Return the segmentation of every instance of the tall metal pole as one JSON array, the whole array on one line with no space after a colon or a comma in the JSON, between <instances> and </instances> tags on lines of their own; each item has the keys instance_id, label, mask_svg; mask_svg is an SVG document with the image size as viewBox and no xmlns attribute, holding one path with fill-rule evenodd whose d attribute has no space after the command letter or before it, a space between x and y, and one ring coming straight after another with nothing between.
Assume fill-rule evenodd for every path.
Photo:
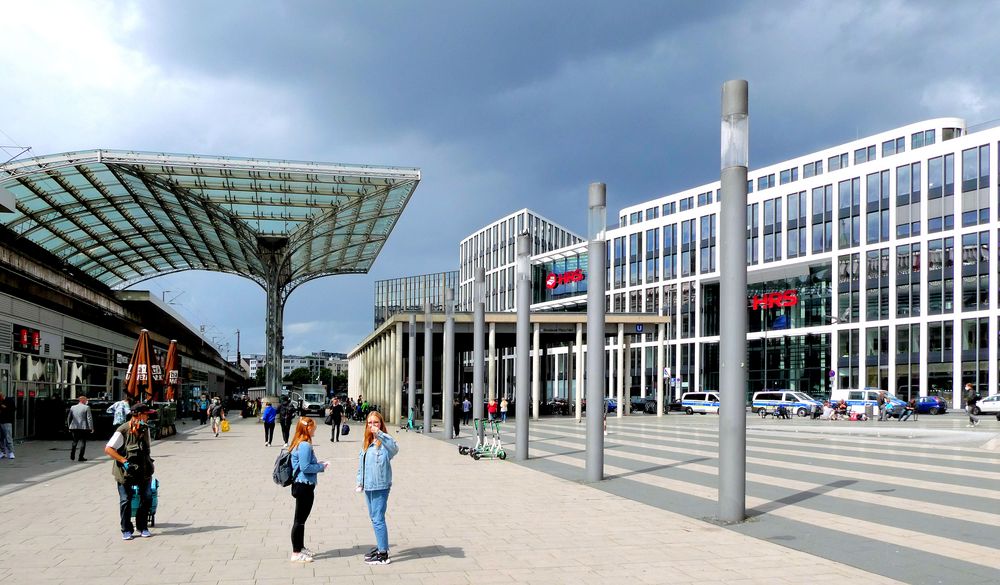
<instances>
[{"instance_id":1,"label":"tall metal pole","mask_svg":"<svg viewBox=\"0 0 1000 585\"><path fill-rule=\"evenodd\" d=\"M529 350L531 341L530 320L531 286L530 252L531 248L530 235L526 232L517 236L516 291L517 296L516 347L516 374L515 407L516 429L516 460L522 461L528 459L530 380Z\"/></svg>"},{"instance_id":2,"label":"tall metal pole","mask_svg":"<svg viewBox=\"0 0 1000 585\"><path fill-rule=\"evenodd\" d=\"M591 183L588 195L588 243L587 342L587 363L586 394L588 404L586 428L586 481L596 482L603 480L604 464L604 444L603 425L605 408L604 404L605 356L605 298L606 276L606 186L602 183Z\"/></svg>"},{"instance_id":3,"label":"tall metal pole","mask_svg":"<svg viewBox=\"0 0 1000 585\"><path fill-rule=\"evenodd\" d=\"M423 421L424 433L430 433L432 429L432 414L433 410L432 399L433 361L433 321L431 311L431 305L429 300L425 300L424 345L423 382Z\"/></svg>"},{"instance_id":4,"label":"tall metal pole","mask_svg":"<svg viewBox=\"0 0 1000 585\"><path fill-rule=\"evenodd\" d=\"M746 399L747 371L745 366L747 322L747 278L745 240L742 236L746 230L748 143L748 83L744 80L731 80L724 83L722 90L721 174L720 267L720 394L719 517L723 522L742 522L745 518L746 474Z\"/></svg>"},{"instance_id":5,"label":"tall metal pole","mask_svg":"<svg viewBox=\"0 0 1000 585\"><path fill-rule=\"evenodd\" d=\"M442 418L445 436L454 438L454 411L453 404L454 398L455 372L454 361L455 357L454 346L454 289L449 287L446 291L445 309L446 317L444 329L443 352L443 382L442 405Z\"/></svg>"},{"instance_id":6,"label":"tall metal pole","mask_svg":"<svg viewBox=\"0 0 1000 585\"><path fill-rule=\"evenodd\" d=\"M485 335L485 269L481 266L476 268L473 293L474 325L473 364L473 380L472 384L473 394L472 402L473 408L473 418L478 421L478 437L480 445L484 444L484 429L482 424L483 414L484 381Z\"/></svg>"},{"instance_id":7,"label":"tall metal pole","mask_svg":"<svg viewBox=\"0 0 1000 585\"><path fill-rule=\"evenodd\" d=\"M417 327L415 314L410 314L409 321L408 372L407 399L407 419L416 418L415 406L416 378L417 373L416 364L417 360L416 355L416 329Z\"/></svg>"}]
</instances>

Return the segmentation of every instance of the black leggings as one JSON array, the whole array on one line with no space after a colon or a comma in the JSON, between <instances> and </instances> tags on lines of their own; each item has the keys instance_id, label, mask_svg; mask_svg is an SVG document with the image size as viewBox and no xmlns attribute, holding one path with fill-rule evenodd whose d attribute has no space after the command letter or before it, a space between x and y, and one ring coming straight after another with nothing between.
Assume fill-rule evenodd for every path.
<instances>
[{"instance_id":1,"label":"black leggings","mask_svg":"<svg viewBox=\"0 0 1000 585\"><path fill-rule=\"evenodd\" d=\"M282 434L283 439L283 443L287 444L289 441L289 434L291 425L291 421L287 422L281 421L280 423Z\"/></svg>"},{"instance_id":2,"label":"black leggings","mask_svg":"<svg viewBox=\"0 0 1000 585\"><path fill-rule=\"evenodd\" d=\"M331 433L331 440L339 441L340 432L341 432L342 419L338 419L334 418Z\"/></svg>"},{"instance_id":3,"label":"black leggings","mask_svg":"<svg viewBox=\"0 0 1000 585\"><path fill-rule=\"evenodd\" d=\"M265 442L269 444L271 443L273 439L275 423L273 422L265 422L264 424Z\"/></svg>"},{"instance_id":4,"label":"black leggings","mask_svg":"<svg viewBox=\"0 0 1000 585\"><path fill-rule=\"evenodd\" d=\"M313 507L315 486L314 484L298 483L292 483L291 492L296 502L291 533L292 551L296 553L300 552L304 546L304 527Z\"/></svg>"}]
</instances>

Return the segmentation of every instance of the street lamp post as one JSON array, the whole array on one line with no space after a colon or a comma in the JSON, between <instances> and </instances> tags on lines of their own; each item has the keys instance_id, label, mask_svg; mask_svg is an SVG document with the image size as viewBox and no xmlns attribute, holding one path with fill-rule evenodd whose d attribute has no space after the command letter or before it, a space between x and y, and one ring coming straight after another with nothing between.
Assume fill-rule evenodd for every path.
<instances>
[{"instance_id":1,"label":"street lamp post","mask_svg":"<svg viewBox=\"0 0 1000 585\"><path fill-rule=\"evenodd\" d=\"M531 240L529 234L525 232L517 236L516 299L517 304L516 341L516 391L515 395L516 459L520 461L528 460L529 408L530 385L529 370L531 278L530 260Z\"/></svg>"},{"instance_id":2,"label":"street lamp post","mask_svg":"<svg viewBox=\"0 0 1000 585\"><path fill-rule=\"evenodd\" d=\"M719 497L720 519L725 522L742 522L745 518L746 474L746 393L747 375L745 360L747 345L747 276L744 238L738 236L746 231L748 144L748 83L744 80L731 80L724 83L722 91L721 158L721 205L720 232L724 235L720 243L720 394Z\"/></svg>"},{"instance_id":3,"label":"street lamp post","mask_svg":"<svg viewBox=\"0 0 1000 585\"><path fill-rule=\"evenodd\" d=\"M603 424L605 411L604 400L604 380L606 375L605 356L605 330L606 244L606 185L602 183L590 183L588 195L588 249L589 277L587 297L587 318L586 397L590 407L587 411L586 434L586 480L595 482L603 480L604 462L604 447Z\"/></svg>"},{"instance_id":4,"label":"street lamp post","mask_svg":"<svg viewBox=\"0 0 1000 585\"><path fill-rule=\"evenodd\" d=\"M484 445L483 408L484 370L485 346L484 342L485 328L485 268L480 266L475 269L475 277L473 287L474 332L473 349L473 417L478 427L478 445Z\"/></svg>"}]
</instances>

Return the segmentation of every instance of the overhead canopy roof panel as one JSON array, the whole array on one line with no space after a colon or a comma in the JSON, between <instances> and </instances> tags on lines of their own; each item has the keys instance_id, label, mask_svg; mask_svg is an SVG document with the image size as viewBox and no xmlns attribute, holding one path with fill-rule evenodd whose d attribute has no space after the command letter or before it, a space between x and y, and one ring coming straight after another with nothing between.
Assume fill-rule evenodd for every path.
<instances>
[{"instance_id":1,"label":"overhead canopy roof panel","mask_svg":"<svg viewBox=\"0 0 1000 585\"><path fill-rule=\"evenodd\" d=\"M390 167L100 150L94 150L31 158L0 166L0 185L16 196L16 211L0 219L11 232L48 250L67 264L117 290L159 275L193 269L227 272L251 278L263 286L266 282L264 255L280 249L285 295L301 283L324 275L368 272L421 178L417 168Z\"/></svg>"}]
</instances>

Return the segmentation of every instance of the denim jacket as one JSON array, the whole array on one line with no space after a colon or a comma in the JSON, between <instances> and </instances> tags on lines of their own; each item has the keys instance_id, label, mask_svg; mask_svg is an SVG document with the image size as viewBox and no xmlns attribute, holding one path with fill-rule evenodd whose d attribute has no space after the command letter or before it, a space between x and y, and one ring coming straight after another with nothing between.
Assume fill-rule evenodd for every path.
<instances>
[{"instance_id":1,"label":"denim jacket","mask_svg":"<svg viewBox=\"0 0 1000 585\"><path fill-rule=\"evenodd\" d=\"M299 443L295 450L292 453L291 463L296 476L293 482L311 484L315 485L317 482L317 474L324 471L323 465L318 462L311 444L305 441Z\"/></svg>"},{"instance_id":2,"label":"denim jacket","mask_svg":"<svg viewBox=\"0 0 1000 585\"><path fill-rule=\"evenodd\" d=\"M390 459L398 453L399 448L397 443L393 437L386 433L378 432L377 438L382 443L379 447L373 442L367 450L362 450L359 454L359 466L356 485L362 486L365 491L381 490L390 488L392 483L392 474Z\"/></svg>"}]
</instances>

